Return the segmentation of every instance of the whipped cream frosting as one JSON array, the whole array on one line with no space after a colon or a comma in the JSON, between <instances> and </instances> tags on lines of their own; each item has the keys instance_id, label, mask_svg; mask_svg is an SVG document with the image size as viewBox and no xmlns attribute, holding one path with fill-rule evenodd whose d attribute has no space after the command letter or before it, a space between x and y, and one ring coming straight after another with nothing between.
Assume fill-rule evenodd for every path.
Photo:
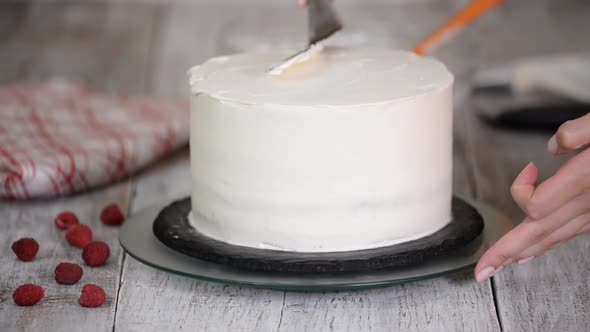
<instances>
[{"instance_id":1,"label":"whipped cream frosting","mask_svg":"<svg viewBox=\"0 0 590 332\"><path fill-rule=\"evenodd\" d=\"M277 78L265 73L269 66L289 53L251 53L213 59L191 70L191 162L193 187L191 222L199 232L224 242L251 247L307 252L343 251L377 247L411 240L428 235L445 226L450 219L452 187L452 76L441 63L406 52L380 49L328 49L311 60L290 69Z\"/></svg>"},{"instance_id":2,"label":"whipped cream frosting","mask_svg":"<svg viewBox=\"0 0 590 332\"><path fill-rule=\"evenodd\" d=\"M349 49L337 48L325 48L323 51L306 61L288 69L280 75L268 75L267 69L294 53L287 51L280 51L265 53L248 53L230 56L222 56L214 58L189 70L190 82L193 93L204 93L219 100L255 104L271 104L305 106L330 106L347 107L386 102L415 96L429 92L451 84L453 78L442 63L430 58L418 56L411 52L372 48Z\"/></svg>"}]
</instances>

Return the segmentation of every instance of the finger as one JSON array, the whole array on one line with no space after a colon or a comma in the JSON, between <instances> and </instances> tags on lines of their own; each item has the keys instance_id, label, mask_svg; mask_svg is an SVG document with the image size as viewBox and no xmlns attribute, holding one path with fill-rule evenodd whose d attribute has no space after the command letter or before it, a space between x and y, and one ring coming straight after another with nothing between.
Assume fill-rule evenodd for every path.
<instances>
[{"instance_id":1,"label":"finger","mask_svg":"<svg viewBox=\"0 0 590 332\"><path fill-rule=\"evenodd\" d=\"M475 269L476 279L480 281L488 278L495 273L497 273L497 269L507 264L517 256L522 251L534 244L540 242L553 232L577 216L590 212L590 192L577 197L554 213L541 220L533 220L528 218L522 223L506 234L489 249L484 254L480 259Z\"/></svg>"},{"instance_id":2,"label":"finger","mask_svg":"<svg viewBox=\"0 0 590 332\"><path fill-rule=\"evenodd\" d=\"M535 244L524 250L515 257L515 259L519 265L521 265L529 261L533 257L538 257L542 255L547 251L557 246L562 243L566 242L577 235L578 235L580 230L590 223L590 214L585 214L575 218L556 230L540 242Z\"/></svg>"},{"instance_id":3,"label":"finger","mask_svg":"<svg viewBox=\"0 0 590 332\"><path fill-rule=\"evenodd\" d=\"M531 218L537 220L543 218L580 194L587 188L590 181L590 167L586 166L590 164L590 149L586 149L566 162L555 174L539 185L537 187L525 206L525 213Z\"/></svg>"},{"instance_id":4,"label":"finger","mask_svg":"<svg viewBox=\"0 0 590 332\"><path fill-rule=\"evenodd\" d=\"M555 154L562 154L571 152L578 149L587 144L590 143L590 113L577 119L565 122L561 125L555 135L550 138L547 148L550 153Z\"/></svg>"},{"instance_id":5,"label":"finger","mask_svg":"<svg viewBox=\"0 0 590 332\"><path fill-rule=\"evenodd\" d=\"M575 235L574 237L580 235L581 235L589 231L590 231L590 222L587 223L587 224L580 229L578 231ZM550 249L550 250L558 247L568 241L563 241L553 245Z\"/></svg>"},{"instance_id":6,"label":"finger","mask_svg":"<svg viewBox=\"0 0 590 332\"><path fill-rule=\"evenodd\" d=\"M511 187L511 192L512 196L516 203L520 206L522 210L526 212L526 207L532 196L535 190L535 185L538 178L538 170L535 164L531 162L524 168L516 178L513 183Z\"/></svg>"},{"instance_id":7,"label":"finger","mask_svg":"<svg viewBox=\"0 0 590 332\"><path fill-rule=\"evenodd\" d=\"M581 235L589 231L590 231L590 223L589 223L583 227L577 232L576 236ZM568 241L563 241L559 243L550 248L550 250L556 248L560 246L566 242Z\"/></svg>"}]
</instances>

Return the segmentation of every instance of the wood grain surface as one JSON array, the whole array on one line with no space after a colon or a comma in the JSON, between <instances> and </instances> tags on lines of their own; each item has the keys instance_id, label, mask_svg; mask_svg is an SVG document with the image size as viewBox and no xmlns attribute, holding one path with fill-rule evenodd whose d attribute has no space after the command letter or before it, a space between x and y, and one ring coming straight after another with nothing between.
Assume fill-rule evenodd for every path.
<instances>
[{"instance_id":1,"label":"wood grain surface","mask_svg":"<svg viewBox=\"0 0 590 332\"><path fill-rule=\"evenodd\" d=\"M475 283L470 271L445 277L381 289L345 292L303 293L250 289L192 280L155 270L123 254L117 242L117 229L102 226L97 219L100 209L107 203L116 202L133 213L163 199L190 194L189 152L185 149L121 183L71 197L42 201L0 204L0 331L163 331L167 330L240 331L391 331L521 331L540 330L585 331L590 324L589 236L581 237L523 266L507 268L489 282ZM64 77L79 80L96 89L114 93L189 94L185 70L211 56L253 49L299 45L305 34L305 14L287 2L225 0L172 1L168 2L127 0L86 2L66 1L13 1L0 3L0 84L17 81ZM523 216L509 196L510 182L527 162L536 161L543 177L550 176L564 160L546 155L545 146L548 135L495 129L479 121L466 101L469 80L476 70L529 55L590 49L590 41L584 31L590 31L590 3L585 0L525 0L508 2L435 53L456 75L456 111L454 122L454 191L486 201L507 213L514 223ZM338 37L340 43L352 46L366 45L409 48L468 0L336 1L348 28ZM106 267L95 269L84 267L85 275L77 286L58 286L53 280L53 268L61 261L81 262L80 251L69 246L53 225L54 215L65 209L77 212L82 221L92 226L96 237L110 244L113 253ZM28 282L40 283L48 296L35 307L23 308L15 306L10 295L18 285ZM82 309L76 301L83 283L98 283L108 292L108 303L99 309ZM42 244L38 258L29 264L17 261L9 248L13 241L22 236L33 236Z\"/></svg>"},{"instance_id":2,"label":"wood grain surface","mask_svg":"<svg viewBox=\"0 0 590 332\"><path fill-rule=\"evenodd\" d=\"M116 304L116 298L120 277L122 252L117 240L117 229L103 226L98 219L101 207L112 201L126 207L128 199L128 186L126 182L105 189L71 198L31 203L1 203L0 208L2 219L2 230L0 234L1 251L0 262L0 330L5 331L21 330L56 331L68 330L75 325L75 329L90 331L111 329L114 317ZM86 267L81 257L81 250L70 246L64 238L64 233L56 229L52 220L57 214L66 209L75 212L81 221L92 228L95 239L105 241L111 249L111 255L106 266L99 268ZM37 306L24 308L16 306L11 297L15 288L26 283L35 283L44 288L46 296ZM77 302L83 284L94 283L104 288L108 295L107 303L99 309L91 310L81 307ZM71 286L58 285L54 279L54 269L60 262L70 262L79 264L83 267L84 275L81 281ZM40 244L38 256L31 262L19 262L11 251L11 242L23 237L34 237Z\"/></svg>"}]
</instances>

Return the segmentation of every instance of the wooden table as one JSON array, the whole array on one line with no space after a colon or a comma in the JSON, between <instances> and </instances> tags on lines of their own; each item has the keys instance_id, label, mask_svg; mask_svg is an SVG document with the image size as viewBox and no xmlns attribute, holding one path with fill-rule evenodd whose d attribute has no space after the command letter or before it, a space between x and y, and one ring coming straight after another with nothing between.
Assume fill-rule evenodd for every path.
<instances>
[{"instance_id":1,"label":"wooden table","mask_svg":"<svg viewBox=\"0 0 590 332\"><path fill-rule=\"evenodd\" d=\"M525 331L535 330L588 331L590 319L590 235L582 236L524 266L508 268L491 280L476 284L470 271L436 279L375 290L321 293L301 293L241 288L191 280L152 269L123 254L117 240L117 229L101 227L97 214L106 203L117 202L131 214L166 196L190 192L188 153L185 149L123 182L83 194L46 201L0 203L0 331L68 331L259 330L263 331L340 330ZM23 1L0 3L0 83L62 76L82 80L97 89L115 93L187 94L186 68L215 54L232 52L269 43L296 41L304 36L303 14L282 4L260 0L251 2L198 0L160 4L156 1L124 1L83 3L75 1L30 3ZM590 6L583 0L521 0L506 4L438 53L457 75L457 110L455 120L454 190L492 204L517 221L523 216L509 198L509 184L528 160L537 162L544 177L550 175L563 160L549 157L544 151L548 135L500 131L481 123L461 98L469 72L477 67L501 62L523 55L566 50L590 49L590 41L582 31L590 31ZM351 44L408 47L464 4L464 0L384 1L359 2L340 0L341 12L349 29L341 39ZM61 210L72 210L95 230L96 236L111 245L112 256L105 267L86 270L83 282L102 285L108 294L108 302L99 309L85 309L76 304L80 286L58 286L53 280L53 268L61 261L81 262L79 251L68 246L51 221ZM35 307L16 307L10 296L20 283L34 282L46 288L46 298ZM22 236L32 236L40 241L43 250L33 263L19 263L10 251L11 242Z\"/></svg>"}]
</instances>

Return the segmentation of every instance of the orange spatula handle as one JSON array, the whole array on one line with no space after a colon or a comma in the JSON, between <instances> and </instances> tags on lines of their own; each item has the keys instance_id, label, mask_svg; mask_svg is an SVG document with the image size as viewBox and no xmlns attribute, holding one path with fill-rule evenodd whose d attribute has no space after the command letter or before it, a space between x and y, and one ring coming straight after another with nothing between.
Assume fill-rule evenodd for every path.
<instances>
[{"instance_id":1,"label":"orange spatula handle","mask_svg":"<svg viewBox=\"0 0 590 332\"><path fill-rule=\"evenodd\" d=\"M414 48L414 52L420 55L424 55L437 47L444 42L452 37L458 31L475 20L482 15L501 3L506 0L474 0L446 23L433 32L433 33L423 40Z\"/></svg>"}]
</instances>

